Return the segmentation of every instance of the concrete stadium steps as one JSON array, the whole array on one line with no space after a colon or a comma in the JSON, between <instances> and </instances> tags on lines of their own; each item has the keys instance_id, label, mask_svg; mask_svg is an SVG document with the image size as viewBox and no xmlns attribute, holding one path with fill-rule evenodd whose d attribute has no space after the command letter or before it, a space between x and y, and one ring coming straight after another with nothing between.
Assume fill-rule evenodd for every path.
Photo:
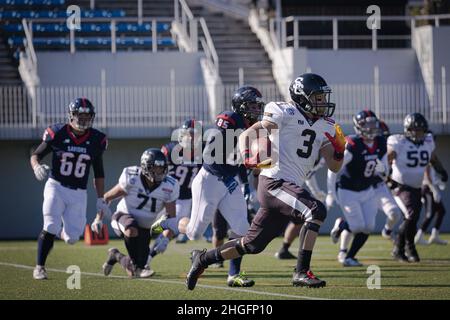
<instances>
[{"instance_id":1,"label":"concrete stadium steps","mask_svg":"<svg viewBox=\"0 0 450 320\"><path fill-rule=\"evenodd\" d=\"M220 13L209 11L206 7L191 5L190 7L195 17L203 17L206 22L219 58L219 73L224 84L237 84L239 81L239 68L244 68L244 84L261 84L276 85L272 73L272 65L270 60L259 40L253 33L248 25L247 21L238 20Z\"/></svg>"},{"instance_id":2,"label":"concrete stadium steps","mask_svg":"<svg viewBox=\"0 0 450 320\"><path fill-rule=\"evenodd\" d=\"M21 85L22 81L18 70L18 66L17 62L13 59L9 50L5 43L3 38L0 38L0 85Z\"/></svg>"}]
</instances>

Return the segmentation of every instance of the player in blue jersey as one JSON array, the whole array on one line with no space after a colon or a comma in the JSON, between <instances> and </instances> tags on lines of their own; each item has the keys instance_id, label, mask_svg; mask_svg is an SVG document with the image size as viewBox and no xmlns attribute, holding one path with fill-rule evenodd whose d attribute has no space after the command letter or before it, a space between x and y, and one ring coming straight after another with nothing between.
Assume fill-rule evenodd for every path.
<instances>
[{"instance_id":1,"label":"player in blue jersey","mask_svg":"<svg viewBox=\"0 0 450 320\"><path fill-rule=\"evenodd\" d=\"M56 124L48 127L44 132L43 140L33 153L30 159L31 166L37 179L41 181L47 180L44 191L43 214L44 225L38 239L37 264L33 272L33 277L38 280L47 279L47 273L45 269L45 263L48 255L53 246L55 236L59 237L69 244L74 244L83 233L86 221L87 194L86 190L91 164L94 170L94 185L97 195L97 211L110 214L109 209L103 198L104 192L104 172L102 156L107 147L107 138L105 134L91 127L95 117L94 106L87 98L77 98L69 106L68 117L70 121L66 124ZM48 153L52 153L52 165L51 169L46 165L40 163ZM92 228L99 226L94 223Z\"/></svg>"},{"instance_id":2,"label":"player in blue jersey","mask_svg":"<svg viewBox=\"0 0 450 320\"><path fill-rule=\"evenodd\" d=\"M371 110L365 110L356 114L353 119L356 135L348 136L344 159L343 169L337 175L329 172L328 177L328 186L329 192L335 192L337 201L343 211L345 218L337 220L338 228L346 230L347 235L353 234L354 236L350 250L346 253L346 247L339 252L338 259L345 266L358 266L362 265L355 257L367 240L369 235L374 229L376 216L381 196L377 191L379 183L383 183L379 175L387 175L387 147L386 138L379 134L380 130L379 120ZM344 236L340 241L345 241Z\"/></svg>"},{"instance_id":3,"label":"player in blue jersey","mask_svg":"<svg viewBox=\"0 0 450 320\"><path fill-rule=\"evenodd\" d=\"M155 222L153 230L170 228L186 234L190 239L198 239L204 232L213 219L215 212L219 210L229 225L234 238L241 237L247 232L249 225L247 218L247 207L244 194L250 193L245 167L236 161L236 155L237 135L256 122L262 114L263 103L261 94L256 88L245 86L237 90L232 99L232 111L223 111L216 118L216 127L208 138L203 154L203 165L192 184L192 209L190 218L182 218L176 227L168 220ZM246 278L240 271L242 257L230 260L230 267L227 282L229 286L245 287L254 286L254 281ZM238 174L245 185L243 193L236 178Z\"/></svg>"}]
</instances>

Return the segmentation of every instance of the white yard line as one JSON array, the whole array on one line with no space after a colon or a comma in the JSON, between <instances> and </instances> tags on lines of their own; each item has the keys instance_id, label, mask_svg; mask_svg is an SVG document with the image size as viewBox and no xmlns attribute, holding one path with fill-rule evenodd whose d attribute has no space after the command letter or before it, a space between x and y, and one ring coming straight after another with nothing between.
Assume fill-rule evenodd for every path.
<instances>
[{"instance_id":1,"label":"white yard line","mask_svg":"<svg viewBox=\"0 0 450 320\"><path fill-rule=\"evenodd\" d=\"M308 296L293 295L277 293L269 292L265 292L247 289L240 289L228 287L215 286L211 285L206 285L198 284L197 287L205 288L210 289L214 289L244 293L254 294L266 296L279 297L287 298L291 299L322 300L331 300L327 298L310 297ZM157 283L174 284L186 286L184 282L172 280L152 279L135 279L137 280L148 281ZM0 262L0 266L15 267L13 268L32 270L34 269L34 266L30 266L26 265L9 263L5 262ZM96 276L106 278L102 273L81 272L81 274L92 276ZM47 268L47 270L53 272L66 273L66 270ZM126 276L120 276L110 275L109 278L130 279Z\"/></svg>"}]
</instances>

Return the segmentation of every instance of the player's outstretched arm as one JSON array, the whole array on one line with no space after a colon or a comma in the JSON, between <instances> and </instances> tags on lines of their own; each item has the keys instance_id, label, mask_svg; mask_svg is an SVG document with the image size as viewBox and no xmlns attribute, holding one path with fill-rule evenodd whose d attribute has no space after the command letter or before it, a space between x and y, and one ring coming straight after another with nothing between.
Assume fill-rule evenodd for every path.
<instances>
[{"instance_id":1,"label":"player's outstretched arm","mask_svg":"<svg viewBox=\"0 0 450 320\"><path fill-rule=\"evenodd\" d=\"M434 151L433 150L431 157L430 162L433 167L438 174L440 175L443 182L447 182L448 178L448 174L441 162Z\"/></svg>"},{"instance_id":2,"label":"player's outstretched arm","mask_svg":"<svg viewBox=\"0 0 450 320\"><path fill-rule=\"evenodd\" d=\"M320 151L321 155L325 160L326 163L329 170L335 173L336 173L341 169L343 162L343 157L341 158L335 156L336 152L335 149L331 143L327 143L329 144L324 145Z\"/></svg>"}]
</instances>

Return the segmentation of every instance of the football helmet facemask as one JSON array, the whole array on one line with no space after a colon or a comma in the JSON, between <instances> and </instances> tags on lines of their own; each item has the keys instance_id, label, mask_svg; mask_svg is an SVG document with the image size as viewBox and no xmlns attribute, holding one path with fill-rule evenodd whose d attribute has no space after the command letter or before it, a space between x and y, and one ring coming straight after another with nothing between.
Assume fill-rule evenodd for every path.
<instances>
[{"instance_id":1,"label":"football helmet facemask","mask_svg":"<svg viewBox=\"0 0 450 320\"><path fill-rule=\"evenodd\" d=\"M200 129L201 129L201 125L199 121L195 121L194 119L189 119L184 121L183 125L179 128L178 135L178 141L182 148L193 148L199 145L202 140L202 135Z\"/></svg>"},{"instance_id":2,"label":"football helmet facemask","mask_svg":"<svg viewBox=\"0 0 450 320\"><path fill-rule=\"evenodd\" d=\"M379 121L374 112L370 110L363 110L354 115L353 118L354 129L357 134L369 140L373 140L377 136L381 134Z\"/></svg>"},{"instance_id":3,"label":"football helmet facemask","mask_svg":"<svg viewBox=\"0 0 450 320\"><path fill-rule=\"evenodd\" d=\"M84 98L78 98L70 103L68 113L69 122L75 129L80 131L84 131L92 127L95 116L95 112L94 107L88 99Z\"/></svg>"},{"instance_id":4,"label":"football helmet facemask","mask_svg":"<svg viewBox=\"0 0 450 320\"><path fill-rule=\"evenodd\" d=\"M289 90L291 98L300 109L316 117L330 117L333 115L335 108L335 104L330 102L331 93L332 93L331 89L323 78L317 74L309 73L305 73L296 78L290 85Z\"/></svg>"},{"instance_id":5,"label":"football helmet facemask","mask_svg":"<svg viewBox=\"0 0 450 320\"><path fill-rule=\"evenodd\" d=\"M150 182L155 183L159 183L163 181L166 176L168 172L168 164L166 156L159 149L155 148L150 148L145 150L141 157L141 167L142 173Z\"/></svg>"},{"instance_id":6,"label":"football helmet facemask","mask_svg":"<svg viewBox=\"0 0 450 320\"><path fill-rule=\"evenodd\" d=\"M249 86L243 86L238 89L234 94L232 101L232 110L237 113L240 114L250 122L251 125L258 121L262 114L265 104L262 98L262 94L256 88Z\"/></svg>"},{"instance_id":7,"label":"football helmet facemask","mask_svg":"<svg viewBox=\"0 0 450 320\"><path fill-rule=\"evenodd\" d=\"M406 116L404 120L404 133L406 137L414 143L419 144L423 143L425 136L428 131L428 122L422 114L418 113L411 113Z\"/></svg>"}]
</instances>

